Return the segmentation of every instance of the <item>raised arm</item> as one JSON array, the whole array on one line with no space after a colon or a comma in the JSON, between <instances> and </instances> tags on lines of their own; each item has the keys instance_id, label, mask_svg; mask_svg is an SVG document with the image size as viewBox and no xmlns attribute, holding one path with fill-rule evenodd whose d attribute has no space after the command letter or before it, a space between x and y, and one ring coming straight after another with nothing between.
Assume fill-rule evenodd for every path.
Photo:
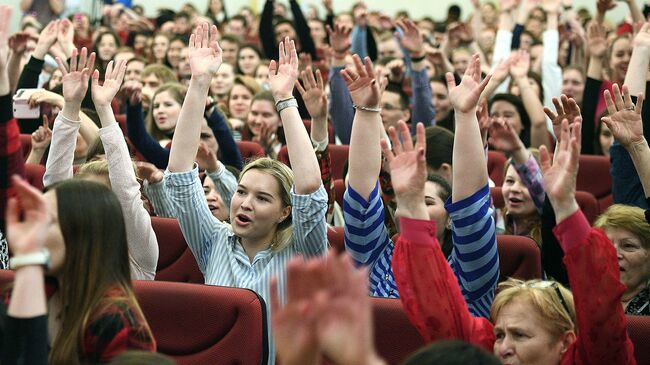
<instances>
[{"instance_id":1,"label":"raised arm","mask_svg":"<svg viewBox=\"0 0 650 365\"><path fill-rule=\"evenodd\" d=\"M290 0L290 6L293 17L293 23L298 37L300 41L300 45L301 47L300 51L311 55L313 60L317 60L318 59L316 51L316 47L313 40L311 36L310 29L301 8L299 3L295 0Z\"/></svg>"},{"instance_id":2,"label":"raised arm","mask_svg":"<svg viewBox=\"0 0 650 365\"><path fill-rule=\"evenodd\" d=\"M92 75L92 98L102 126L99 133L107 158L112 191L116 194L121 205L125 220L132 278L142 280L154 280L159 253L157 238L151 226L151 219L142 202L140 191L140 185L137 179L125 140L113 113L111 103L121 86L126 69L126 61L121 61L113 68L114 64L111 60L107 67L103 83L99 86L99 71L95 70Z\"/></svg>"},{"instance_id":3,"label":"raised arm","mask_svg":"<svg viewBox=\"0 0 650 365\"><path fill-rule=\"evenodd\" d=\"M207 23L203 23L190 37L189 46L189 56L192 75L186 96L180 112L178 126L174 134L172 147L169 160L168 168L169 172L180 172L189 171L193 168L194 162L200 139L201 123L205 106L205 101L207 96L212 75L217 71L222 62L222 51L217 42L218 32L216 26L209 28Z\"/></svg>"},{"instance_id":4,"label":"raised arm","mask_svg":"<svg viewBox=\"0 0 650 365\"><path fill-rule=\"evenodd\" d=\"M273 22L274 0L267 0L264 5L264 7L260 17L259 30L259 35L263 50L267 59L277 59L277 49L275 41Z\"/></svg>"},{"instance_id":5,"label":"raised arm","mask_svg":"<svg viewBox=\"0 0 650 365\"><path fill-rule=\"evenodd\" d=\"M635 36L633 42L633 48L632 55L630 59L624 83L629 89L629 91L633 96L645 92L647 78L641 76L646 74L650 63L650 23L646 22Z\"/></svg>"},{"instance_id":6,"label":"raised arm","mask_svg":"<svg viewBox=\"0 0 650 365\"><path fill-rule=\"evenodd\" d=\"M562 70L558 63L558 53L560 42L558 27L558 19L560 15L561 4L559 0L543 1L544 9L547 13L547 17L546 30L542 33L543 40L542 71L541 73L544 98L543 105L550 105L551 98L561 94L562 84Z\"/></svg>"},{"instance_id":7,"label":"raised arm","mask_svg":"<svg viewBox=\"0 0 650 365\"><path fill-rule=\"evenodd\" d=\"M302 195L310 194L315 191L321 186L319 166L307 132L303 124L297 109L293 107L281 107L281 103L294 101L292 94L293 88L297 81L299 64L294 41L287 38L279 45L279 61L272 60L269 66L269 80L272 92L280 113L287 143L291 165L293 170L298 172L294 178L295 193Z\"/></svg>"},{"instance_id":8,"label":"raised arm","mask_svg":"<svg viewBox=\"0 0 650 365\"><path fill-rule=\"evenodd\" d=\"M46 165L46 170L43 180L45 187L73 176L73 170L74 152L77 133L81 125L80 114L81 103L86 93L91 70L94 66L95 53L91 53L89 57L86 48L82 48L78 58L77 49L73 50L72 57L68 68L60 58L56 59L59 68L63 74L62 84L63 88L64 105L54 123L51 146Z\"/></svg>"},{"instance_id":9,"label":"raised arm","mask_svg":"<svg viewBox=\"0 0 650 365\"><path fill-rule=\"evenodd\" d=\"M333 54L330 71L329 78L331 101L329 108L332 122L334 127L335 133L343 144L350 144L350 140L352 127L352 122L354 118L354 110L352 106L352 101L341 72L346 66L346 57L350 48L350 40L351 28L340 25L336 25L333 31L328 25L327 29L330 44L333 50Z\"/></svg>"}]
</instances>

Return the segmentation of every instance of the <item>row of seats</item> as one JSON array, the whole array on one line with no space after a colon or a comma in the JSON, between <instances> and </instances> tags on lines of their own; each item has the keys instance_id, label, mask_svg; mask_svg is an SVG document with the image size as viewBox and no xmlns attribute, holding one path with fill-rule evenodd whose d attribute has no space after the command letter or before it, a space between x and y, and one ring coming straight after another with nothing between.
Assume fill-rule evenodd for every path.
<instances>
[{"instance_id":1,"label":"row of seats","mask_svg":"<svg viewBox=\"0 0 650 365\"><path fill-rule=\"evenodd\" d=\"M268 358L268 343L265 314L265 301L255 293L246 289L155 281L135 281L134 286L139 303L157 341L159 352L171 356L181 365L216 364L233 364L252 365L265 364ZM398 299L372 298L375 343L379 353L389 364L398 364L414 351L425 344L408 319ZM628 332L635 345L635 355L639 364L650 364L650 352L646 351L644 346L650 339L650 317L627 316ZM0 285L4 288L13 280L14 274L8 270L0 270Z\"/></svg>"}]
</instances>

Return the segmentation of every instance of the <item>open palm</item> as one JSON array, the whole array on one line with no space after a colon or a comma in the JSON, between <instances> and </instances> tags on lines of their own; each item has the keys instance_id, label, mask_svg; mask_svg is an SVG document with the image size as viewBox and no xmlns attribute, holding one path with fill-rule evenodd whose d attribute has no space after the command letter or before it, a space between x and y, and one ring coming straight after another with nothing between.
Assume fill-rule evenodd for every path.
<instances>
[{"instance_id":1,"label":"open palm","mask_svg":"<svg viewBox=\"0 0 650 365\"><path fill-rule=\"evenodd\" d=\"M80 103L87 91L90 71L94 67L95 53L91 53L89 57L87 54L87 50L84 46L78 56L76 49L73 49L70 64L68 69L61 59L57 57L56 60L59 68L63 75L62 81L63 89L63 95L66 102L76 103Z\"/></svg>"},{"instance_id":2,"label":"open palm","mask_svg":"<svg viewBox=\"0 0 650 365\"><path fill-rule=\"evenodd\" d=\"M624 146L628 146L643 140L643 127L641 113L644 97L643 93L638 95L636 107L632 102L627 85L623 85L623 93L625 97L622 96L616 83L613 87L614 99L607 89L604 94L609 116L602 118L602 120L609 128L616 139Z\"/></svg>"},{"instance_id":3,"label":"open palm","mask_svg":"<svg viewBox=\"0 0 650 365\"><path fill-rule=\"evenodd\" d=\"M552 100L557 113L552 112L549 107L544 107L544 111L551 121L552 121L554 133L557 138L561 138L561 125L563 120L574 121L576 118L581 117L581 111L575 100L572 98L568 98L566 95L562 94L559 100L553 96Z\"/></svg>"},{"instance_id":4,"label":"open palm","mask_svg":"<svg viewBox=\"0 0 650 365\"><path fill-rule=\"evenodd\" d=\"M416 141L415 146L412 142L409 130L404 120L397 123L401 132L402 142L398 136L396 131L392 126L389 130L389 134L393 148L392 152L388 146L387 141L382 140L382 147L384 155L390 167L391 180L398 202L406 200L411 201L421 200L424 196L423 190L426 177L426 164L424 156L424 152L426 149L426 140L424 134L424 126L419 122L416 129Z\"/></svg>"},{"instance_id":5,"label":"open palm","mask_svg":"<svg viewBox=\"0 0 650 365\"><path fill-rule=\"evenodd\" d=\"M92 99L96 106L105 106L110 105L115 96L120 89L126 70L126 62L122 59L113 69L113 61L110 61L107 68L103 85L99 85L99 70L94 70L92 77Z\"/></svg>"},{"instance_id":6,"label":"open palm","mask_svg":"<svg viewBox=\"0 0 650 365\"><path fill-rule=\"evenodd\" d=\"M366 57L363 64L359 55L354 54L353 59L356 70L348 69L340 72L347 86L354 104L366 107L376 107L380 104L381 94L381 84L377 82L375 73L370 59Z\"/></svg>"},{"instance_id":7,"label":"open palm","mask_svg":"<svg viewBox=\"0 0 650 365\"><path fill-rule=\"evenodd\" d=\"M523 146L523 144L514 130L507 122L499 118L495 118L490 121L489 132L489 144L498 150L507 153L511 153Z\"/></svg>"},{"instance_id":8,"label":"open palm","mask_svg":"<svg viewBox=\"0 0 650 365\"><path fill-rule=\"evenodd\" d=\"M269 82L273 95L277 101L288 98L292 96L293 88L298 78L299 71L299 61L294 41L286 37L279 45L279 61L272 60L269 66Z\"/></svg>"},{"instance_id":9,"label":"open palm","mask_svg":"<svg viewBox=\"0 0 650 365\"><path fill-rule=\"evenodd\" d=\"M189 44L189 59L191 71L193 76L212 76L216 74L222 62L222 51L217 41L218 35L218 31L216 26L209 27L207 23L202 23L190 37Z\"/></svg>"},{"instance_id":10,"label":"open palm","mask_svg":"<svg viewBox=\"0 0 650 365\"><path fill-rule=\"evenodd\" d=\"M328 111L328 102L324 87L324 82L320 70L316 69L316 77L314 77L311 67L307 67L301 74L302 85L298 82L296 82L296 87L301 95L308 111L312 119L326 119Z\"/></svg>"},{"instance_id":11,"label":"open palm","mask_svg":"<svg viewBox=\"0 0 650 365\"><path fill-rule=\"evenodd\" d=\"M543 146L540 152L541 166L545 190L555 208L557 203L565 203L574 200L575 196L578 167L578 162L580 151L581 120L578 118L570 126L567 120L562 121L562 129L560 141L556 151L553 164L551 166L551 159L547 149Z\"/></svg>"},{"instance_id":12,"label":"open palm","mask_svg":"<svg viewBox=\"0 0 650 365\"><path fill-rule=\"evenodd\" d=\"M459 112L464 113L473 112L477 105L481 93L485 88L492 75L488 75L483 81L480 80L481 72L479 55L474 55L471 62L461 80L460 84L456 86L453 74L447 72L446 76L449 93L449 98L454 109Z\"/></svg>"}]
</instances>

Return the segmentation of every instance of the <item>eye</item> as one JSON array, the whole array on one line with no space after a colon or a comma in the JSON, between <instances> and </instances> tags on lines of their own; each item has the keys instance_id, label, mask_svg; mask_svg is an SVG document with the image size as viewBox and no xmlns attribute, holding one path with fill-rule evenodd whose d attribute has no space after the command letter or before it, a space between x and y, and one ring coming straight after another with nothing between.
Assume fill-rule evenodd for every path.
<instances>
[{"instance_id":1,"label":"eye","mask_svg":"<svg viewBox=\"0 0 650 365\"><path fill-rule=\"evenodd\" d=\"M258 196L258 200L259 200L263 202L269 202L270 200L264 196Z\"/></svg>"},{"instance_id":2,"label":"eye","mask_svg":"<svg viewBox=\"0 0 650 365\"><path fill-rule=\"evenodd\" d=\"M236 192L238 195L243 196L247 193L242 189L237 189Z\"/></svg>"}]
</instances>

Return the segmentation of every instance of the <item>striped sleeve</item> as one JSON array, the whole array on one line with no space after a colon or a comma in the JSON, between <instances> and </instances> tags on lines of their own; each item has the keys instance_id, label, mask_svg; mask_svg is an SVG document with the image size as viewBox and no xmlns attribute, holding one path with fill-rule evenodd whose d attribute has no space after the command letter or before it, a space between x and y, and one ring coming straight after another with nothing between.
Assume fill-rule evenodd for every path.
<instances>
[{"instance_id":1,"label":"striped sleeve","mask_svg":"<svg viewBox=\"0 0 650 365\"><path fill-rule=\"evenodd\" d=\"M319 188L310 194L302 195L296 194L294 188L291 192L292 202L293 241L295 249L307 256L316 256L324 254L327 249L327 226L325 218L327 211L328 196L322 184Z\"/></svg>"},{"instance_id":2,"label":"striped sleeve","mask_svg":"<svg viewBox=\"0 0 650 365\"><path fill-rule=\"evenodd\" d=\"M379 191L379 185L378 182L370 195L368 202L357 192L350 186L348 186L344 195L344 240L346 249L350 254L358 263L366 265L373 265L383 251L390 243L390 238L384 223L384 206Z\"/></svg>"},{"instance_id":3,"label":"striped sleeve","mask_svg":"<svg viewBox=\"0 0 650 365\"><path fill-rule=\"evenodd\" d=\"M476 316L489 317L490 309L500 272L494 220L490 204L489 185L485 186L472 195L455 203L447 202L445 206L452 221L452 235L454 247L448 260L458 280L461 290L471 312Z\"/></svg>"},{"instance_id":4,"label":"striped sleeve","mask_svg":"<svg viewBox=\"0 0 650 365\"><path fill-rule=\"evenodd\" d=\"M151 184L146 179L144 182L144 193L148 198L152 205L155 213L157 217L161 217L170 218L174 217L173 208L173 204L167 194L165 188L164 184L164 180L157 183Z\"/></svg>"},{"instance_id":5,"label":"striped sleeve","mask_svg":"<svg viewBox=\"0 0 650 365\"><path fill-rule=\"evenodd\" d=\"M165 171L165 188L172 203L175 216L178 220L184 237L196 259L200 270L205 276L214 244L225 244L228 229L226 225L217 220L210 212L198 174L198 168L195 164L194 170L176 173Z\"/></svg>"},{"instance_id":6,"label":"striped sleeve","mask_svg":"<svg viewBox=\"0 0 650 365\"><path fill-rule=\"evenodd\" d=\"M217 171L211 172L206 171L206 173L214 182L216 191L218 192L222 199L226 208L230 209L232 197L237 189L237 180L235 176L219 161L218 163L219 167Z\"/></svg>"}]
</instances>

